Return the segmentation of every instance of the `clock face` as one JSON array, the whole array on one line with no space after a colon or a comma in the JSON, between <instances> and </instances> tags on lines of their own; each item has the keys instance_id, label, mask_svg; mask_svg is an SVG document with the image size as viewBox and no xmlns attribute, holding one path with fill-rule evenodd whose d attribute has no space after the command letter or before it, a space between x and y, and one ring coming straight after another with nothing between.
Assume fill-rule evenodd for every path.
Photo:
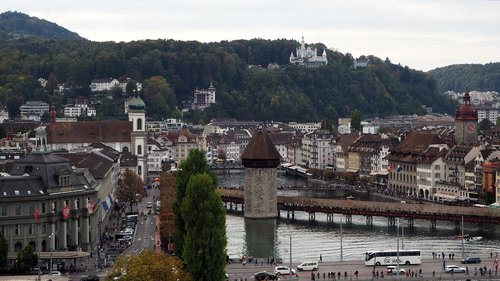
<instances>
[{"instance_id":1,"label":"clock face","mask_svg":"<svg viewBox=\"0 0 500 281\"><path fill-rule=\"evenodd\" d=\"M467 124L467 129L470 131L474 131L476 127L476 125L474 124L469 123L471 124Z\"/></svg>"}]
</instances>

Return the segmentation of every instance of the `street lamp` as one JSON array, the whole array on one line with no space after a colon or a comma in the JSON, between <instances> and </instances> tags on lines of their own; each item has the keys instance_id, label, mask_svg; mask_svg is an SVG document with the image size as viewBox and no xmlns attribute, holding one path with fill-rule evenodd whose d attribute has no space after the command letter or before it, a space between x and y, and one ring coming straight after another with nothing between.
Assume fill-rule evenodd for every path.
<instances>
[{"instance_id":1,"label":"street lamp","mask_svg":"<svg viewBox=\"0 0 500 281\"><path fill-rule=\"evenodd\" d=\"M52 275L53 267L52 255L53 249L53 245L54 233L51 233L51 235L49 235L50 241L50 267L49 265L50 271L50 275Z\"/></svg>"}]
</instances>

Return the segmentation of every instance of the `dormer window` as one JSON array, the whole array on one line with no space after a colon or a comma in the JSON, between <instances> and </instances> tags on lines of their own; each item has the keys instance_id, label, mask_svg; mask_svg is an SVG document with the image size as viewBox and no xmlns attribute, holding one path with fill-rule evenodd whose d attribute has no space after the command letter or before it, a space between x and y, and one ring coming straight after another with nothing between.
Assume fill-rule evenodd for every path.
<instances>
[{"instance_id":1,"label":"dormer window","mask_svg":"<svg viewBox=\"0 0 500 281\"><path fill-rule=\"evenodd\" d=\"M66 170L66 171L61 172L58 176L58 179L59 187L67 187L71 185L71 177L70 179L71 172Z\"/></svg>"}]
</instances>

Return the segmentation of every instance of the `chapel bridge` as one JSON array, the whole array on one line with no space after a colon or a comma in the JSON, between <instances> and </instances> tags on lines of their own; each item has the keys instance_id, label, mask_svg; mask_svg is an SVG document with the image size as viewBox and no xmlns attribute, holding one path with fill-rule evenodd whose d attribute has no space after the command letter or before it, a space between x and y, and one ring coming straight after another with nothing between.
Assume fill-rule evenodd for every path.
<instances>
[{"instance_id":1,"label":"chapel bridge","mask_svg":"<svg viewBox=\"0 0 500 281\"><path fill-rule=\"evenodd\" d=\"M388 225L395 225L396 218L403 218L408 220L409 226L413 226L414 219L430 220L432 228L436 228L436 221L453 221L457 228L462 221L476 223L477 225L488 224L500 224L500 209L454 206L426 203L421 204L394 202L384 202L349 200L325 199L302 197L297 197L277 196L278 212L287 211L287 217L294 219L294 211L303 211L309 213L309 221L315 220L315 213L325 213L327 216L327 222L333 222L333 214L344 214L348 223L351 222L352 215L361 215L366 217L367 224L372 225L374 216L383 217L388 217ZM218 189L223 202L233 204L231 203L244 205L244 191L236 190Z\"/></svg>"}]
</instances>

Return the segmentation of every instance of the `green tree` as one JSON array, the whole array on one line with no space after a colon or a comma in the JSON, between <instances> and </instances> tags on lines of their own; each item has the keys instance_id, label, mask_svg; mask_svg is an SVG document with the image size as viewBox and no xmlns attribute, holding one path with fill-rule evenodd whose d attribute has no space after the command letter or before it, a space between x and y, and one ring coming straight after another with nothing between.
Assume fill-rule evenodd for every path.
<instances>
[{"instance_id":1,"label":"green tree","mask_svg":"<svg viewBox=\"0 0 500 281\"><path fill-rule=\"evenodd\" d=\"M225 279L226 251L227 240L225 232L226 225L225 216L225 211L219 193L216 192L216 186L208 173L191 175L187 186L186 195L182 203L182 215L185 221L185 230L186 230L184 251L182 256L187 266L193 280L219 281Z\"/></svg>"},{"instance_id":2,"label":"green tree","mask_svg":"<svg viewBox=\"0 0 500 281\"><path fill-rule=\"evenodd\" d=\"M217 181L216 176L211 172L210 167L206 159L205 152L200 149L191 149L189 153L188 157L180 163L177 173L175 183L176 198L173 205L175 228L175 238L174 251L177 256L181 257L183 256L185 235L186 234L185 223L181 209L183 200L186 194L186 190L189 180L192 175L204 173L209 173L211 176L215 185Z\"/></svg>"},{"instance_id":3,"label":"green tree","mask_svg":"<svg viewBox=\"0 0 500 281\"><path fill-rule=\"evenodd\" d=\"M357 131L361 131L362 127L361 129L362 114L359 110L355 109L356 110L352 110L350 114L351 120L351 128Z\"/></svg>"},{"instance_id":4,"label":"green tree","mask_svg":"<svg viewBox=\"0 0 500 281\"><path fill-rule=\"evenodd\" d=\"M16 263L17 270L20 272L26 272L36 265L37 265L38 261L38 255L34 253L33 248L29 245L28 245L19 252L17 256Z\"/></svg>"},{"instance_id":5,"label":"green tree","mask_svg":"<svg viewBox=\"0 0 500 281\"><path fill-rule=\"evenodd\" d=\"M118 280L123 281L154 281L158 280L171 281L190 281L189 274L184 270L182 261L178 258L173 256L168 256L162 253L158 254L151 251L144 251L137 255L128 257L120 258L113 264L113 267L110 272L106 275L105 280L108 281Z\"/></svg>"},{"instance_id":6,"label":"green tree","mask_svg":"<svg viewBox=\"0 0 500 281\"><path fill-rule=\"evenodd\" d=\"M115 195L118 200L127 204L130 208L130 212L132 212L132 207L142 200L142 199L146 194L144 188L144 184L140 177L131 170L127 168L124 173L121 179L119 179L118 184Z\"/></svg>"},{"instance_id":7,"label":"green tree","mask_svg":"<svg viewBox=\"0 0 500 281\"><path fill-rule=\"evenodd\" d=\"M45 89L50 92L52 93L54 90L58 90L59 88L58 81L55 75L56 74L50 73L48 77L47 82L45 86Z\"/></svg>"}]
</instances>

